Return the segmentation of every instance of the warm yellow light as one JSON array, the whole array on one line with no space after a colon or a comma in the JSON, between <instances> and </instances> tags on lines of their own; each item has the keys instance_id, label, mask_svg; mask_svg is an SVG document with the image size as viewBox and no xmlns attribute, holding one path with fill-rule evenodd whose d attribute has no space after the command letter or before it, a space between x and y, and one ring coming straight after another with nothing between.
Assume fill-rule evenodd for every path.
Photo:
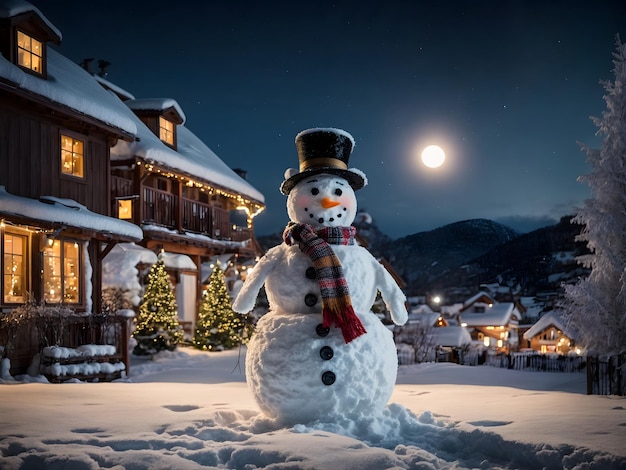
<instances>
[{"instance_id":1,"label":"warm yellow light","mask_svg":"<svg viewBox=\"0 0 626 470\"><path fill-rule=\"evenodd\" d=\"M132 200L128 199L129 200L118 200L118 218L124 220L133 219L133 207Z\"/></svg>"}]
</instances>

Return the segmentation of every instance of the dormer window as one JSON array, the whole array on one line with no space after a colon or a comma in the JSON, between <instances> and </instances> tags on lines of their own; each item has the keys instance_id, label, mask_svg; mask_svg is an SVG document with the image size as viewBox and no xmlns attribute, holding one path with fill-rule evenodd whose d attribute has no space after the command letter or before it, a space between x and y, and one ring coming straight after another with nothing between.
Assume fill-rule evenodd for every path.
<instances>
[{"instance_id":1,"label":"dormer window","mask_svg":"<svg viewBox=\"0 0 626 470\"><path fill-rule=\"evenodd\" d=\"M161 115L159 118L159 136L162 141L171 146L174 146L174 124L170 121L166 119Z\"/></svg>"},{"instance_id":2,"label":"dormer window","mask_svg":"<svg viewBox=\"0 0 626 470\"><path fill-rule=\"evenodd\" d=\"M31 36L21 31L17 30L17 55L18 65L40 75L43 75L43 44Z\"/></svg>"}]
</instances>

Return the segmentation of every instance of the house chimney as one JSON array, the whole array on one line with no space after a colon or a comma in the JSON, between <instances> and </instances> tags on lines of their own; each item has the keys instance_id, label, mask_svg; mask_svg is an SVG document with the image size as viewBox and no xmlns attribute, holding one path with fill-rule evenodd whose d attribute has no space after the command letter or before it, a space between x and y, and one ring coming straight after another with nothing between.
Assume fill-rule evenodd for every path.
<instances>
[{"instance_id":1,"label":"house chimney","mask_svg":"<svg viewBox=\"0 0 626 470\"><path fill-rule=\"evenodd\" d=\"M90 74L92 74L91 67L91 62L95 59L91 58L85 58L80 64L80 66Z\"/></svg>"},{"instance_id":2,"label":"house chimney","mask_svg":"<svg viewBox=\"0 0 626 470\"><path fill-rule=\"evenodd\" d=\"M236 174L242 178L242 179L247 180L247 171L243 169L239 168L234 168L233 170Z\"/></svg>"},{"instance_id":3,"label":"house chimney","mask_svg":"<svg viewBox=\"0 0 626 470\"><path fill-rule=\"evenodd\" d=\"M107 68L112 64L106 60L100 59L98 61L98 66L100 70L97 74L101 77L105 79L108 74Z\"/></svg>"}]
</instances>

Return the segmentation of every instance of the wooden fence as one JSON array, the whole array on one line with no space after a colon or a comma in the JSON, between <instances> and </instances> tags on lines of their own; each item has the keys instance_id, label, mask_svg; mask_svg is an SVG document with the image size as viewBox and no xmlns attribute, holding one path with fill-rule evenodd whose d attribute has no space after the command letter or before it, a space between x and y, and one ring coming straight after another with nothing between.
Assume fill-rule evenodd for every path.
<instances>
[{"instance_id":1,"label":"wooden fence","mask_svg":"<svg viewBox=\"0 0 626 470\"><path fill-rule=\"evenodd\" d=\"M111 360L124 362L128 374L129 362L128 348L130 333L130 323L132 319L125 316L111 315L82 315L71 313L66 313L60 308L58 312L52 307L33 307L30 312L26 312L23 316L12 312L4 315L0 324L0 343L3 347L2 354L11 361L11 375L20 375L26 373L35 355L42 352L46 346L61 346L69 348L74 348L87 344L110 345L114 346L116 353ZM13 321L8 320L9 315L13 316Z\"/></svg>"},{"instance_id":2,"label":"wooden fence","mask_svg":"<svg viewBox=\"0 0 626 470\"><path fill-rule=\"evenodd\" d=\"M586 367L586 357L582 356L569 356L552 354L530 353L525 352L505 354L487 354L484 352L481 354L476 351L470 351L461 355L459 362L464 365L474 366L479 365L537 372L583 372Z\"/></svg>"},{"instance_id":3,"label":"wooden fence","mask_svg":"<svg viewBox=\"0 0 626 470\"><path fill-rule=\"evenodd\" d=\"M607 356L603 357L591 356L587 357L587 394L604 395L611 395L626 396L626 353L621 355Z\"/></svg>"}]
</instances>

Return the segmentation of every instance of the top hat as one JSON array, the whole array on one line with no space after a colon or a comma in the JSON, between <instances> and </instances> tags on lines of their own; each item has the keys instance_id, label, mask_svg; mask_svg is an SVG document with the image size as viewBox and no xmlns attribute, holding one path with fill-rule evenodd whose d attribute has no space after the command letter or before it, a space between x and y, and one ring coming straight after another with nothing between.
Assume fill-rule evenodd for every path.
<instances>
[{"instance_id":1,"label":"top hat","mask_svg":"<svg viewBox=\"0 0 626 470\"><path fill-rule=\"evenodd\" d=\"M314 128L305 130L297 134L295 141L299 159L299 170L291 168L285 172L285 179L280 187L281 193L288 195L295 185L304 178L317 174L330 174L340 176L346 180L354 190L360 189L368 183L365 176L360 170L348 167L349 157L355 145L353 137L344 130L332 128Z\"/></svg>"}]
</instances>

